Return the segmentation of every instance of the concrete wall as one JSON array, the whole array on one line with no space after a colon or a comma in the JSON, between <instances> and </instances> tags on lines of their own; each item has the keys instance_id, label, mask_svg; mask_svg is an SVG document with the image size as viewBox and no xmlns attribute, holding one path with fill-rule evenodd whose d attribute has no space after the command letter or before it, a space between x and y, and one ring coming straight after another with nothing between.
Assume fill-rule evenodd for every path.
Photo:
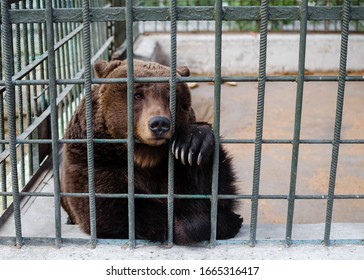
<instances>
[{"instance_id":1,"label":"concrete wall","mask_svg":"<svg viewBox=\"0 0 364 280\"><path fill-rule=\"evenodd\" d=\"M259 34L255 33L242 33L238 34L223 34L222 73L224 75L253 74L257 73L259 64ZM215 51L214 47L215 41L214 34L178 34L177 41L178 65L188 65L191 71L196 74L208 74L213 72ZM306 62L306 70L311 71L329 72L338 70L339 66L340 48L341 38L340 34L307 34ZM268 35L267 68L267 73L283 73L296 72L298 65L299 39L299 34L290 34L275 33ZM159 61L165 62L169 60L170 46L170 34L154 34L140 38L136 53L143 57L154 48ZM347 69L349 71L364 71L364 35L349 35L349 43Z\"/></svg>"}]
</instances>

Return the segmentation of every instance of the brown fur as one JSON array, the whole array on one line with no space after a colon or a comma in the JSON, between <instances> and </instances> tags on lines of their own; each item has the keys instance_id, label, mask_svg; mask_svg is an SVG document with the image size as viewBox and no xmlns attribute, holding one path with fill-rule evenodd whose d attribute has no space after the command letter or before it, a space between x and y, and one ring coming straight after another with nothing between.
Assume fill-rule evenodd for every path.
<instances>
[{"instance_id":1,"label":"brown fur","mask_svg":"<svg viewBox=\"0 0 364 280\"><path fill-rule=\"evenodd\" d=\"M214 143L211 127L206 124L195 123L195 117L191 104L191 94L186 84L178 82L176 90L176 118L175 135L172 135L172 127L168 127L158 135L152 130L150 122L156 117L170 121L171 117L169 106L169 83L135 83L134 88L134 135L137 141L134 151L134 184L136 193L153 194L165 194L169 191L167 185L168 173L167 165L168 151L168 141L173 137L176 148L174 152L177 158L187 158L187 154L181 154L191 150L191 165L182 164L180 160L175 160L175 193L209 193L211 188L211 159ZM100 86L94 86L92 91L93 135L97 139L127 139L127 84L104 84ZM128 193L127 162L127 144L94 143L94 170L95 188L97 193ZM176 243L188 243L207 239L209 235L209 200L175 200L175 227L174 231ZM167 205L165 199L135 199L136 237L158 241L166 241L167 227ZM96 198L96 217L97 237L102 238L128 238L128 208L126 199L104 198ZM86 144L82 143L65 144L61 183L62 192L88 193L88 165ZM230 200L220 200L218 222L218 238L229 238L235 235L241 224L241 219L233 211L234 203ZM85 232L90 233L89 203L87 198L62 197L62 205L74 223L79 224ZM86 100L82 100L69 124L65 138L72 139L86 139ZM219 193L235 194L234 179L229 157L221 147L220 158L220 170ZM99 78L118 78L127 76L126 61L114 61L110 62L100 61L93 66ZM169 68L156 63L134 60L134 77L167 77L171 74ZM187 67L178 69L179 75L190 75ZM196 160L200 153L202 160Z\"/></svg>"}]
</instances>

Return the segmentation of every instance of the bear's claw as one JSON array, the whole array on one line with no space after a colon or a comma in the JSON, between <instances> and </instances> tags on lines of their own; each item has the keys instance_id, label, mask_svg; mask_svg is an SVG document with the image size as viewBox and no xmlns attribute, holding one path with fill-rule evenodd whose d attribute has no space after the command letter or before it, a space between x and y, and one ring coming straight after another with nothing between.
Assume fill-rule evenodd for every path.
<instances>
[{"instance_id":1,"label":"bear's claw","mask_svg":"<svg viewBox=\"0 0 364 280\"><path fill-rule=\"evenodd\" d=\"M213 132L211 127L209 124L201 123L196 123L178 130L175 134L172 144L172 152L176 159L181 161L184 165L188 164L192 166L196 164L199 166L207 162L211 157L215 142Z\"/></svg>"}]
</instances>

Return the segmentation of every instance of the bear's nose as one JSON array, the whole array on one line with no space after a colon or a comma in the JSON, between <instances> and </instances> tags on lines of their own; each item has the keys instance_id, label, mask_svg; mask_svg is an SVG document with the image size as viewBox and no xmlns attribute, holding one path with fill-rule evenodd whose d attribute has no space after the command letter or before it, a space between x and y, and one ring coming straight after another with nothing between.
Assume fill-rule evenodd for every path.
<instances>
[{"instance_id":1,"label":"bear's nose","mask_svg":"<svg viewBox=\"0 0 364 280\"><path fill-rule=\"evenodd\" d=\"M149 122L149 127L156 137L160 137L165 133L169 131L170 127L170 121L168 118L160 116L156 116L156 117L151 118Z\"/></svg>"}]
</instances>

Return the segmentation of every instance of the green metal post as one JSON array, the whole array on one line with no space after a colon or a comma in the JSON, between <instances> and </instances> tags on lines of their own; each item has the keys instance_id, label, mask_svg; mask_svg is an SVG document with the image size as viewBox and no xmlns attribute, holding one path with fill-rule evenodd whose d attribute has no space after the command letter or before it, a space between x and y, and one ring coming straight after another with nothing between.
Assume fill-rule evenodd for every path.
<instances>
[{"instance_id":1,"label":"green metal post","mask_svg":"<svg viewBox=\"0 0 364 280\"><path fill-rule=\"evenodd\" d=\"M83 22L83 40L84 70L85 83L84 87L86 102L86 116L87 152L88 174L89 196L90 220L91 241L91 245L95 248L97 241L96 222L96 218L95 179L94 154L93 133L93 125L92 102L91 75L92 75L91 56L91 52L90 13L89 0L82 0Z\"/></svg>"},{"instance_id":2,"label":"green metal post","mask_svg":"<svg viewBox=\"0 0 364 280\"><path fill-rule=\"evenodd\" d=\"M213 158L213 172L212 179L211 202L211 223L210 246L212 248L216 246L217 230L217 219L218 195L219 173L219 165L220 143L220 121L221 87L222 80L221 79L222 46L222 23L223 9L221 0L217 0L215 6L216 13L215 14L215 52L214 89L214 115L213 128L215 143Z\"/></svg>"},{"instance_id":3,"label":"green metal post","mask_svg":"<svg viewBox=\"0 0 364 280\"><path fill-rule=\"evenodd\" d=\"M127 128L128 132L128 177L128 204L129 226L129 247L134 248L136 244L135 237L135 202L134 198L135 194L134 187L134 75L133 52L133 0L126 0L126 31L127 53L127 95L128 117L128 124Z\"/></svg>"},{"instance_id":4,"label":"green metal post","mask_svg":"<svg viewBox=\"0 0 364 280\"><path fill-rule=\"evenodd\" d=\"M338 163L340 142L341 134L342 118L344 106L345 83L348 49L349 26L350 20L350 0L345 0L343 4L343 8L341 42L340 62L339 71L339 76L336 111L335 124L334 135L332 145L332 157L330 171L329 186L327 204L324 239L324 243L326 246L330 245L330 237L332 221L335 189L336 181L337 167Z\"/></svg>"},{"instance_id":5,"label":"green metal post","mask_svg":"<svg viewBox=\"0 0 364 280\"><path fill-rule=\"evenodd\" d=\"M15 87L12 82L12 77L14 74L14 58L13 51L12 28L9 10L10 10L10 0L5 0L1 2L2 34L3 35L2 42L2 46L4 58L6 99L8 114L9 141L10 151L11 171L12 193L13 199L16 240L16 245L19 249L22 246L23 242L21 222L20 199L19 194L17 163L16 138L15 91Z\"/></svg>"},{"instance_id":6,"label":"green metal post","mask_svg":"<svg viewBox=\"0 0 364 280\"><path fill-rule=\"evenodd\" d=\"M175 118L176 108L176 88L177 66L177 0L172 0L170 5L171 29L171 36L170 40L171 42L171 46L170 53L171 51L170 78L170 106L171 116L172 130L172 134L174 134L176 117ZM168 211L168 235L167 246L171 247L173 243L174 216L174 157L172 153L172 144L170 141L169 147L168 170Z\"/></svg>"},{"instance_id":7,"label":"green metal post","mask_svg":"<svg viewBox=\"0 0 364 280\"><path fill-rule=\"evenodd\" d=\"M62 240L61 237L61 217L60 194L60 183L59 164L58 141L59 137L58 132L58 120L56 100L57 96L56 75L56 57L54 47L55 42L54 40L53 17L53 11L52 0L47 0L45 9L47 22L47 36L48 62L49 90L50 96L51 122L52 150L52 154L54 189L55 213L55 229L56 231L55 244L58 249L61 245Z\"/></svg>"},{"instance_id":8,"label":"green metal post","mask_svg":"<svg viewBox=\"0 0 364 280\"><path fill-rule=\"evenodd\" d=\"M290 186L288 202L287 220L286 229L286 243L289 247L291 245L294 210L295 195L296 191L297 171L298 167L299 147L300 141L301 121L302 111L303 91L304 87L305 65L306 44L307 26L307 14L308 2L307 0L303 0L301 4L301 20L299 54L298 70L297 89L296 100L295 119L293 141L292 154L291 165Z\"/></svg>"},{"instance_id":9,"label":"green metal post","mask_svg":"<svg viewBox=\"0 0 364 280\"><path fill-rule=\"evenodd\" d=\"M253 179L252 201L251 212L250 235L250 246L255 246L256 241L256 237L258 213L259 192L261 163L262 145L263 131L264 109L265 90L266 76L266 67L267 45L267 38L268 16L268 0L262 0L261 2L260 17L261 15L260 24L260 48L259 65L258 88L257 113L256 120L256 130L255 147Z\"/></svg>"}]
</instances>

